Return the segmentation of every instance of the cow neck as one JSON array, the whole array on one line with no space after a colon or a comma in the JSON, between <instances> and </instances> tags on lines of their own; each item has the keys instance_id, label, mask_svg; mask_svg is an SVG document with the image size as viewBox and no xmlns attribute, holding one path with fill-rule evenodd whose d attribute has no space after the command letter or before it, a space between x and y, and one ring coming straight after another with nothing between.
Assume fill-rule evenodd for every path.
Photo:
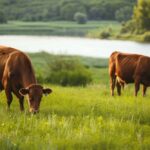
<instances>
[{"instance_id":1,"label":"cow neck","mask_svg":"<svg viewBox=\"0 0 150 150\"><path fill-rule=\"evenodd\" d=\"M31 76L31 73L30 76L27 76L23 78L23 87L25 88L31 85L32 84L37 84L36 79L34 75Z\"/></svg>"}]
</instances>

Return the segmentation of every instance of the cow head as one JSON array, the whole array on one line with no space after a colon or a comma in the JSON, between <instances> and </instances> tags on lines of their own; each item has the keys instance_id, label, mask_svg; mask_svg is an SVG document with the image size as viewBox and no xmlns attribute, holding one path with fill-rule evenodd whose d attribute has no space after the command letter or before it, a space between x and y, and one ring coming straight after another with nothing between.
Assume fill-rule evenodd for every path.
<instances>
[{"instance_id":1,"label":"cow head","mask_svg":"<svg viewBox=\"0 0 150 150\"><path fill-rule=\"evenodd\" d=\"M30 112L35 113L37 113L39 110L40 103L43 95L44 94L46 95L51 93L52 91L52 90L48 88L44 89L41 85L35 84L33 84L27 87L28 88L23 88L19 90L19 93L24 96L27 95L28 95L28 101L30 109Z\"/></svg>"}]
</instances>

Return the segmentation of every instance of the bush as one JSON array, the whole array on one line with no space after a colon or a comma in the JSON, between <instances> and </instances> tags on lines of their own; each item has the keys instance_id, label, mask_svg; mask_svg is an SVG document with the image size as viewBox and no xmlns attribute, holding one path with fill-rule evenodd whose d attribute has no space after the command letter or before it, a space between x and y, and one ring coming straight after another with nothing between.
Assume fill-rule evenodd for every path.
<instances>
[{"instance_id":1,"label":"bush","mask_svg":"<svg viewBox=\"0 0 150 150\"><path fill-rule=\"evenodd\" d=\"M46 81L49 82L56 84L59 84L63 86L77 86L82 85L80 86L85 86L89 83L91 82L92 78L91 79L91 74L88 69L87 69L81 64L76 60L70 60L59 58L58 60L57 57L54 61L49 64L48 63L49 68L49 72L47 78L46 76Z\"/></svg>"},{"instance_id":2,"label":"bush","mask_svg":"<svg viewBox=\"0 0 150 150\"><path fill-rule=\"evenodd\" d=\"M103 31L100 33L100 37L103 39L107 39L106 38L110 37L110 32L108 31Z\"/></svg>"},{"instance_id":3,"label":"bush","mask_svg":"<svg viewBox=\"0 0 150 150\"><path fill-rule=\"evenodd\" d=\"M37 74L36 76L37 82L43 84L45 81L45 76L44 78L42 74Z\"/></svg>"},{"instance_id":4,"label":"bush","mask_svg":"<svg viewBox=\"0 0 150 150\"><path fill-rule=\"evenodd\" d=\"M150 32L145 32L143 35L143 41L146 42L150 42Z\"/></svg>"},{"instance_id":5,"label":"bush","mask_svg":"<svg viewBox=\"0 0 150 150\"><path fill-rule=\"evenodd\" d=\"M131 33L135 32L135 27L136 29L135 24L136 23L132 20L128 21L127 22L122 24L122 27L120 33L126 33L130 32Z\"/></svg>"},{"instance_id":6,"label":"bush","mask_svg":"<svg viewBox=\"0 0 150 150\"><path fill-rule=\"evenodd\" d=\"M78 24L85 24L87 21L87 15L83 13L77 12L76 14L75 12L74 19Z\"/></svg>"}]
</instances>

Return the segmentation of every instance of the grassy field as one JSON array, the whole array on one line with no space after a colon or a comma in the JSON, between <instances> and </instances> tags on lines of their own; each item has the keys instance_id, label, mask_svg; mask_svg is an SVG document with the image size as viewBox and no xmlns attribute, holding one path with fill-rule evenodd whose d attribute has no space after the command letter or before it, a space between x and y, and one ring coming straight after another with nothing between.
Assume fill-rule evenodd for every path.
<instances>
[{"instance_id":1,"label":"grassy field","mask_svg":"<svg viewBox=\"0 0 150 150\"><path fill-rule=\"evenodd\" d=\"M18 102L15 98L12 105L11 111L7 112L5 108L6 104L4 93L1 93L0 110L0 146L2 150L11 149L44 149L103 149L101 150L110 149L140 150L143 149L148 150L150 147L150 100L150 95L144 98L140 94L137 99L133 95L133 88L127 88L121 97L116 96L111 98L110 96L108 84L105 84L99 80L100 84L92 84L85 88L79 87L63 87L51 85L44 85L51 87L54 92L49 97L44 97L41 106L41 112L37 115L29 115L27 108L24 113L20 113L19 110ZM102 81L104 76L103 75L101 79ZM101 72L105 71L103 68Z\"/></svg>"},{"instance_id":2,"label":"grassy field","mask_svg":"<svg viewBox=\"0 0 150 150\"><path fill-rule=\"evenodd\" d=\"M3 35L42 35L60 35L79 36L85 36L90 30L97 29L103 30L103 29L111 27L112 29L120 26L120 24L114 21L90 21L86 24L82 25L83 24L77 24L76 22L62 21L41 22L28 22L14 21L10 21L6 24L0 24L0 34Z\"/></svg>"},{"instance_id":3,"label":"grassy field","mask_svg":"<svg viewBox=\"0 0 150 150\"><path fill-rule=\"evenodd\" d=\"M25 112L20 112L18 100L14 97L10 112L6 110L6 97L3 91L0 95L0 150L46 150L54 150L58 149L63 150L67 149L72 150L86 149L91 150L150 150L150 144L150 95L148 90L147 96L143 98L141 93L141 91L136 99L133 95L133 85L125 87L122 97L117 96L113 97L110 96L109 85L108 68L100 68L101 64L98 68L91 67L90 69L93 75L93 82L86 87L62 87L57 85L45 84L44 87L49 87L53 89L53 93L46 97L44 95L41 105L40 113L36 115L33 115L28 112L27 102L25 102L26 108ZM39 54L30 54L34 66L37 71L44 61L42 59L38 65L37 62ZM90 59L88 58L84 58L84 62L88 63ZM95 60L96 62L101 60Z\"/></svg>"},{"instance_id":4,"label":"grassy field","mask_svg":"<svg viewBox=\"0 0 150 150\"><path fill-rule=\"evenodd\" d=\"M14 21L8 21L8 23L6 24L0 24L0 35L49 35L68 36L78 36L91 38L104 39L109 39L130 40L135 41L144 42L143 35L132 34L128 33L124 34L120 33L121 27L121 23L114 21L89 21L85 24L77 24L76 22L70 21L59 21L39 22L32 22ZM105 35L108 34L110 35Z\"/></svg>"}]
</instances>

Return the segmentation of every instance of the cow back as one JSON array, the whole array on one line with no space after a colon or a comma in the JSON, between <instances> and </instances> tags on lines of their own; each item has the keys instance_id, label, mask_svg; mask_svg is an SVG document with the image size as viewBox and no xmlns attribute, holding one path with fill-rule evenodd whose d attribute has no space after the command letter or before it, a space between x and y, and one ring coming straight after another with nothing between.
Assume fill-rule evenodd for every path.
<instances>
[{"instance_id":1,"label":"cow back","mask_svg":"<svg viewBox=\"0 0 150 150\"><path fill-rule=\"evenodd\" d=\"M141 55L133 54L118 53L116 57L116 76L118 76L127 83L131 83L135 81L134 80L133 76L137 65L138 59L139 59Z\"/></svg>"}]
</instances>

